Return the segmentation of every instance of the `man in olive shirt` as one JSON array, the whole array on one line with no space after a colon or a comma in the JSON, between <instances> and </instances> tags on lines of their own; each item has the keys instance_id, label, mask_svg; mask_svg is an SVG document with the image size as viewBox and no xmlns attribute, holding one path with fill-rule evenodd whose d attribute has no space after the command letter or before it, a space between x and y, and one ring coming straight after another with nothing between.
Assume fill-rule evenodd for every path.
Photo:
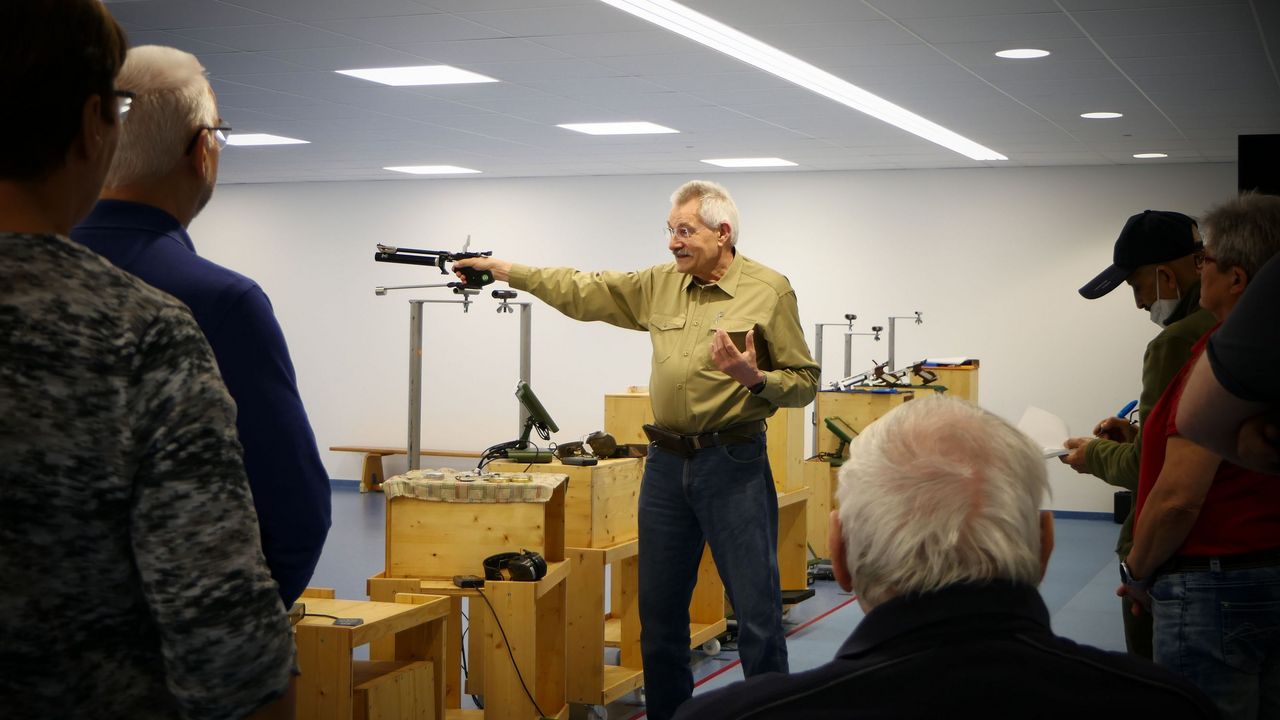
<instances>
[{"instance_id":1,"label":"man in olive shirt","mask_svg":"<svg viewBox=\"0 0 1280 720\"><path fill-rule=\"evenodd\" d=\"M1150 313L1152 321L1163 329L1145 348L1138 416L1144 420L1175 375L1190 356L1192 346L1214 323L1213 317L1199 306L1200 290L1198 264L1203 248L1194 219L1180 213L1148 210L1129 218L1114 246L1114 263L1078 291L1087 299L1098 299L1125 282L1131 286L1137 307ZM1099 423L1092 438L1071 438L1064 444L1071 452L1060 459L1082 474L1091 474L1114 486L1137 492L1140 435L1127 420L1110 416ZM1131 611L1132 602L1127 596L1121 600L1128 651L1151 659L1152 626L1149 612L1135 618ZM1121 559L1126 557L1133 543L1132 510L1122 526L1116 550Z\"/></svg>"},{"instance_id":2,"label":"man in olive shirt","mask_svg":"<svg viewBox=\"0 0 1280 720\"><path fill-rule=\"evenodd\" d=\"M581 272L568 268L535 268L491 258L464 259L453 266L485 268L516 289L526 290L572 318L650 332L653 350L650 391L656 426L645 427L651 441L639 503L639 595L648 718L666 720L692 692L688 609L704 544L708 542L738 619L740 652L745 676L788 671L776 554L777 500L765 449L765 421L779 406L803 407L815 397L818 371L800 327L795 294L784 276L735 252L739 213L727 190L713 182L693 181L675 191L666 229L674 262L633 272Z\"/></svg>"}]
</instances>

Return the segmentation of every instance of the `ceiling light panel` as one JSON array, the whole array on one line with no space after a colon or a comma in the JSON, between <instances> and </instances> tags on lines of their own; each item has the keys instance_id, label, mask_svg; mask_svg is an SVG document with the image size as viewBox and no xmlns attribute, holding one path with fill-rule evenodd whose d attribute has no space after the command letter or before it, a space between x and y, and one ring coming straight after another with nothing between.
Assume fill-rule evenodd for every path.
<instances>
[{"instance_id":1,"label":"ceiling light panel","mask_svg":"<svg viewBox=\"0 0 1280 720\"><path fill-rule=\"evenodd\" d=\"M823 96L869 115L978 161L1007 160L1005 156L926 119L814 66L702 14L670 0L600 0L607 4L749 64Z\"/></svg>"},{"instance_id":2,"label":"ceiling light panel","mask_svg":"<svg viewBox=\"0 0 1280 720\"><path fill-rule=\"evenodd\" d=\"M996 57L1007 59L1033 59L1042 58L1051 54L1047 50L1028 48L1020 48L1018 49L1010 49L998 51L994 53Z\"/></svg>"},{"instance_id":3,"label":"ceiling light panel","mask_svg":"<svg viewBox=\"0 0 1280 720\"><path fill-rule=\"evenodd\" d=\"M1123 117L1123 113L1106 111L1104 112L1087 112L1080 115L1081 118L1090 119L1114 119Z\"/></svg>"},{"instance_id":4,"label":"ceiling light panel","mask_svg":"<svg viewBox=\"0 0 1280 720\"><path fill-rule=\"evenodd\" d=\"M416 66L336 70L337 73L391 86L411 86L440 85L499 82L494 78L446 65L431 65L427 66Z\"/></svg>"},{"instance_id":5,"label":"ceiling light panel","mask_svg":"<svg viewBox=\"0 0 1280 720\"><path fill-rule=\"evenodd\" d=\"M559 124L558 127L582 133L593 135L621 135L644 134L665 134L678 133L678 130L648 122L606 122L602 123L575 123Z\"/></svg>"},{"instance_id":6,"label":"ceiling light panel","mask_svg":"<svg viewBox=\"0 0 1280 720\"><path fill-rule=\"evenodd\" d=\"M730 168L771 167L794 167L798 164L778 157L757 157L755 158L735 158L705 159L700 162L721 167Z\"/></svg>"},{"instance_id":7,"label":"ceiling light panel","mask_svg":"<svg viewBox=\"0 0 1280 720\"><path fill-rule=\"evenodd\" d=\"M228 145L239 146L260 146L283 145L310 144L310 141L265 133L233 133L227 139Z\"/></svg>"},{"instance_id":8,"label":"ceiling light panel","mask_svg":"<svg viewBox=\"0 0 1280 720\"><path fill-rule=\"evenodd\" d=\"M391 166L382 168L385 170L402 173L418 175L474 174L482 171L462 167L447 165L424 165L420 166Z\"/></svg>"}]
</instances>

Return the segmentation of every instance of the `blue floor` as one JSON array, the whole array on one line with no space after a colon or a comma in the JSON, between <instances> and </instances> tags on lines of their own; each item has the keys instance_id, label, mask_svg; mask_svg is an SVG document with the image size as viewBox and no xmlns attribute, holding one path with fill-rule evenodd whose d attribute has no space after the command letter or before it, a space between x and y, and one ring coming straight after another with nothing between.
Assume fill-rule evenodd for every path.
<instances>
[{"instance_id":1,"label":"blue floor","mask_svg":"<svg viewBox=\"0 0 1280 720\"><path fill-rule=\"evenodd\" d=\"M1054 631L1076 641L1111 650L1124 650L1120 603L1113 593L1119 582L1113 548L1120 526L1105 520L1057 518L1055 549L1041 591L1050 612ZM385 533L384 524L385 497L379 493L361 494L353 489L337 488L333 494L333 525L311 585L335 588L339 598L366 598L365 579L383 570ZM829 660L863 615L856 602L831 581L819 581L815 585L816 596L791 608L786 617L791 670L811 669ZM729 645L714 657L695 652L694 673L699 684L694 692L702 692L743 679L735 651ZM632 695L608 706L610 720L632 720L643 713L643 705Z\"/></svg>"}]
</instances>

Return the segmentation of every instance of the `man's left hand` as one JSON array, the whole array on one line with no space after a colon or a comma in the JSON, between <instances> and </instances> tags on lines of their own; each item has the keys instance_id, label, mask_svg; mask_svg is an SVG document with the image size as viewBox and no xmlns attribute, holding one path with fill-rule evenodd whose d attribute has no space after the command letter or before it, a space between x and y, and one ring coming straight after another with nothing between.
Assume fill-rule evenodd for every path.
<instances>
[{"instance_id":1,"label":"man's left hand","mask_svg":"<svg viewBox=\"0 0 1280 720\"><path fill-rule=\"evenodd\" d=\"M1058 457L1061 462L1070 466L1079 473L1084 474L1090 474L1086 460L1086 449L1088 445L1095 438L1070 438L1064 442L1064 447L1070 451L1068 454Z\"/></svg>"},{"instance_id":2,"label":"man's left hand","mask_svg":"<svg viewBox=\"0 0 1280 720\"><path fill-rule=\"evenodd\" d=\"M764 380L764 376L757 367L754 346L754 329L747 332L744 351L738 351L727 332L719 328L711 342L710 350L712 359L717 368L747 387L751 387Z\"/></svg>"},{"instance_id":3,"label":"man's left hand","mask_svg":"<svg viewBox=\"0 0 1280 720\"><path fill-rule=\"evenodd\" d=\"M1136 617L1140 616L1145 612L1150 612L1151 602L1151 597L1148 591L1137 587L1122 584L1117 589L1115 594L1119 597L1129 597L1134 601L1130 612Z\"/></svg>"}]
</instances>

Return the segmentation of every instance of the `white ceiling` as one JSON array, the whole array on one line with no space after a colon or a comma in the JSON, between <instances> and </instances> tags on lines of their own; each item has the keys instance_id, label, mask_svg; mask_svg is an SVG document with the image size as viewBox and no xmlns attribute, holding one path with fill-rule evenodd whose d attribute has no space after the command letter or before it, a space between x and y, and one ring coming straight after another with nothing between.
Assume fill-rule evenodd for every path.
<instances>
[{"instance_id":1,"label":"white ceiling","mask_svg":"<svg viewBox=\"0 0 1280 720\"><path fill-rule=\"evenodd\" d=\"M1237 134L1280 133L1280 0L686 0L686 4L1010 157L1006 163L977 163L594 0L107 0L134 43L171 45L197 54L208 70L224 119L238 131L271 133L310 140L309 145L228 148L223 155L221 182L269 182L406 178L380 168L391 165L457 165L481 170L471 178L709 172L705 157L779 156L799 164L796 168L728 171L750 172L1235 161ZM498 83L425 87L387 87L332 72L341 68L449 64L500 79ZM588 136L555 127L559 123L645 120L676 128L680 135ZM1051 57L1029 61L1000 60L992 53L1015 46L1048 49ZM1080 112L1122 111L1121 120L1083 120ZM1134 160L1137 152L1168 152L1165 160Z\"/></svg>"}]
</instances>

